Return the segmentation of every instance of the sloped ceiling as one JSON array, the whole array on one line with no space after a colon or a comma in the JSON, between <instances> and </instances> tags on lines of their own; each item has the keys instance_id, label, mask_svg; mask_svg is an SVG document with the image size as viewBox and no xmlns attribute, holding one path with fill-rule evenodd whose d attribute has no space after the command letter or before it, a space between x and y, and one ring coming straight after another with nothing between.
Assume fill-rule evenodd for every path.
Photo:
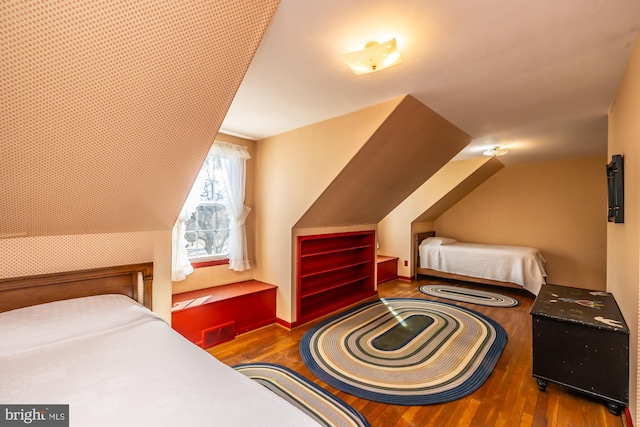
<instances>
[{"instance_id":1,"label":"sloped ceiling","mask_svg":"<svg viewBox=\"0 0 640 427\"><path fill-rule=\"evenodd\" d=\"M429 207L419 216L413 222L432 222L449 209L469 194L497 172L504 167L499 158L493 157L483 164L476 170L464 179L439 200Z\"/></svg>"},{"instance_id":2,"label":"sloped ceiling","mask_svg":"<svg viewBox=\"0 0 640 427\"><path fill-rule=\"evenodd\" d=\"M172 227L194 179L226 113L278 4L278 0L179 2L150 0L133 2L123 0L105 2L83 1L55 2L1 2L0 14L0 237L75 234L161 230Z\"/></svg>"},{"instance_id":3,"label":"sloped ceiling","mask_svg":"<svg viewBox=\"0 0 640 427\"><path fill-rule=\"evenodd\" d=\"M554 0L534 1L493 0L478 2L467 0L397 0L393 1L345 0L304 1L282 0L224 122L222 129L259 139L341 115L405 94L410 94L474 138L456 159L478 158L484 149L500 144L511 151L502 161L507 166L518 164L606 154L607 113L621 80L640 28L640 0ZM375 74L355 76L341 59L343 53L361 49L369 41L382 41L396 37L404 63Z\"/></svg>"},{"instance_id":4,"label":"sloped ceiling","mask_svg":"<svg viewBox=\"0 0 640 427\"><path fill-rule=\"evenodd\" d=\"M338 226L360 224L376 224L453 157L470 142L471 138L463 132L410 95L406 95L403 99L382 124L295 225L296 228Z\"/></svg>"}]
</instances>

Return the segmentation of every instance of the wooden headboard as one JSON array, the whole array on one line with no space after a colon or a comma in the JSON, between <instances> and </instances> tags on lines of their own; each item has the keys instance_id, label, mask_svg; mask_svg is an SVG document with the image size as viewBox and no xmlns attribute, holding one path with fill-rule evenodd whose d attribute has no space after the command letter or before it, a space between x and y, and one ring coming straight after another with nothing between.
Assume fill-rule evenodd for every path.
<instances>
[{"instance_id":1,"label":"wooden headboard","mask_svg":"<svg viewBox=\"0 0 640 427\"><path fill-rule=\"evenodd\" d=\"M420 267L419 250L419 246L422 241L428 237L434 237L437 233L434 231L429 231L425 232L420 232L415 234L414 238L413 247L414 255L413 259L414 259L415 278L417 279L418 274L418 270Z\"/></svg>"},{"instance_id":2,"label":"wooden headboard","mask_svg":"<svg viewBox=\"0 0 640 427\"><path fill-rule=\"evenodd\" d=\"M147 308L152 309L152 293L153 263L134 264L85 270L19 277L15 278L0 279L0 312L7 311L28 306L61 300L103 294L122 294L138 301L138 275L142 273L143 287L143 303Z\"/></svg>"},{"instance_id":3,"label":"wooden headboard","mask_svg":"<svg viewBox=\"0 0 640 427\"><path fill-rule=\"evenodd\" d=\"M415 238L416 248L418 247L423 240L429 237L435 237L436 233L435 231L426 231L428 232L424 232L416 233Z\"/></svg>"}]
</instances>

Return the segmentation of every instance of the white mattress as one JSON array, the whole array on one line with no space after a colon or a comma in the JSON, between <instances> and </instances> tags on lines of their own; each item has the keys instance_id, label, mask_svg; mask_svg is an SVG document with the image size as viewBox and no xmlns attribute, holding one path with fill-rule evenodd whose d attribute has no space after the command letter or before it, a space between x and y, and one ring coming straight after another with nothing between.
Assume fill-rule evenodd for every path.
<instances>
[{"instance_id":1,"label":"white mattress","mask_svg":"<svg viewBox=\"0 0 640 427\"><path fill-rule=\"evenodd\" d=\"M237 372L186 340L150 311L122 295L103 295L39 305L0 314L0 401L4 404L70 404L70 425L79 427L148 426L319 426L314 420L258 383Z\"/></svg>"},{"instance_id":2,"label":"white mattress","mask_svg":"<svg viewBox=\"0 0 640 427\"><path fill-rule=\"evenodd\" d=\"M455 242L447 244L428 244L426 239L419 245L420 267L448 273L493 280L516 283L536 295L546 280L545 261L540 252L535 248L519 246L489 245Z\"/></svg>"}]
</instances>

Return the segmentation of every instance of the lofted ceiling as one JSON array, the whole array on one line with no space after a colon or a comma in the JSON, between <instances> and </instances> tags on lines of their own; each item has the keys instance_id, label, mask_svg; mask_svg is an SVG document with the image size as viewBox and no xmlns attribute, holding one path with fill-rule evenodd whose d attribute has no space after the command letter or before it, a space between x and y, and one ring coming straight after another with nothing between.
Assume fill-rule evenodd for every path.
<instances>
[{"instance_id":1,"label":"lofted ceiling","mask_svg":"<svg viewBox=\"0 0 640 427\"><path fill-rule=\"evenodd\" d=\"M636 0L578 0L519 2L508 0L488 0L480 3L467 0L400 0L396 1L332 0L317 2L282 0L222 124L221 131L257 140L344 114L406 94L411 95L471 136L473 140L455 159L477 157L483 149L498 145L509 148L511 153L500 159L505 165L562 158L606 154L607 116L640 26L640 2ZM355 76L342 60L340 54L362 48L370 40L382 41L395 36L404 62L398 66L372 74Z\"/></svg>"}]
</instances>

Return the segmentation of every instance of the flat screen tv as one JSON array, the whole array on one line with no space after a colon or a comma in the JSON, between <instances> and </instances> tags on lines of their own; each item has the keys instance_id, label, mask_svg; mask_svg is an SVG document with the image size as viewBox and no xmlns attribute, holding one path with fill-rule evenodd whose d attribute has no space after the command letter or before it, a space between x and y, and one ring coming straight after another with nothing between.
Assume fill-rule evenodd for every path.
<instances>
[{"instance_id":1,"label":"flat screen tv","mask_svg":"<svg viewBox=\"0 0 640 427\"><path fill-rule=\"evenodd\" d=\"M607 172L608 206L608 221L616 223L624 223L624 191L623 168L623 155L613 155L610 163L606 167Z\"/></svg>"}]
</instances>

